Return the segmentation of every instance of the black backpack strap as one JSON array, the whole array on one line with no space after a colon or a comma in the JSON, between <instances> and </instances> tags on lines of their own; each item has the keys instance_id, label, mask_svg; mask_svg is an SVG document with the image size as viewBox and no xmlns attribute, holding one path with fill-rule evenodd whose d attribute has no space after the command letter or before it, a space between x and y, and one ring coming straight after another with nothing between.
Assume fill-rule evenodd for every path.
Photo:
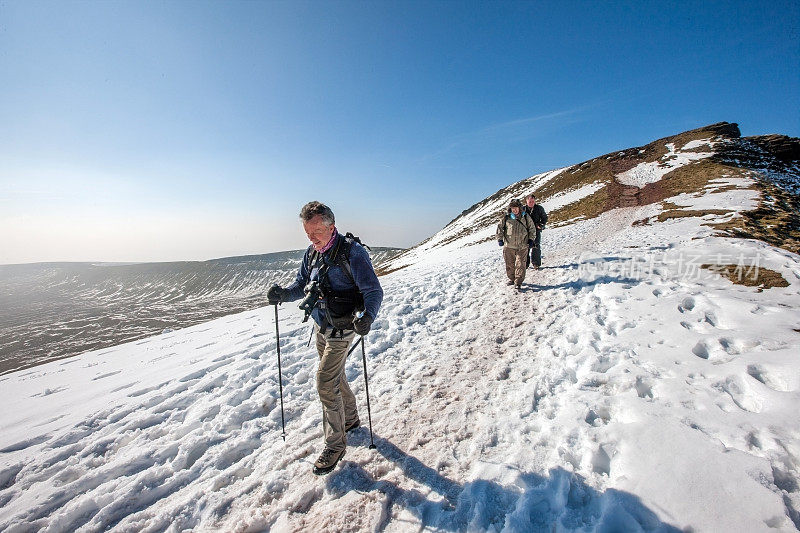
<instances>
[{"instance_id":1,"label":"black backpack strap","mask_svg":"<svg viewBox=\"0 0 800 533\"><path fill-rule=\"evenodd\" d=\"M355 241L370 251L372 248L361 242L360 238L348 232L344 236L336 245L329 263L340 267L355 284L355 281L349 261L352 245ZM308 268L309 273L313 267L315 258L318 262L322 258L322 254L320 254L314 250L310 258L310 264ZM325 263L320 269L320 280L327 272L329 264Z\"/></svg>"},{"instance_id":2,"label":"black backpack strap","mask_svg":"<svg viewBox=\"0 0 800 533\"><path fill-rule=\"evenodd\" d=\"M306 268L310 276L313 269L321 260L322 255L311 246L310 245L311 252L308 256L308 261L306 265Z\"/></svg>"},{"instance_id":3,"label":"black backpack strap","mask_svg":"<svg viewBox=\"0 0 800 533\"><path fill-rule=\"evenodd\" d=\"M345 235L345 239L350 241L350 245L352 242L356 242L365 248L371 251L371 248L367 245L362 242L359 237L355 236L352 233L348 232ZM349 246L348 249L349 251Z\"/></svg>"},{"instance_id":4,"label":"black backpack strap","mask_svg":"<svg viewBox=\"0 0 800 533\"><path fill-rule=\"evenodd\" d=\"M354 277L352 271L349 261L350 253L353 243L357 243L366 249L371 251L370 247L362 242L360 238L347 231L344 237L341 250L340 249L334 260L334 264L341 267L347 274L351 280L355 283Z\"/></svg>"},{"instance_id":5,"label":"black backpack strap","mask_svg":"<svg viewBox=\"0 0 800 533\"><path fill-rule=\"evenodd\" d=\"M353 237L351 233L347 233L341 242L342 246L338 249L336 254L333 259L333 263L340 267L355 284L355 282L349 262L350 253L352 242L360 242L357 237Z\"/></svg>"}]
</instances>

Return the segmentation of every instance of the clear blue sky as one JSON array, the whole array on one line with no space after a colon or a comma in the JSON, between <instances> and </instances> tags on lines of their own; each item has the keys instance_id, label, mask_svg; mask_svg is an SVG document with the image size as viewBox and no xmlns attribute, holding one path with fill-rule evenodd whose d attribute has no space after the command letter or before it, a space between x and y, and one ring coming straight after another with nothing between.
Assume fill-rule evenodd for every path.
<instances>
[{"instance_id":1,"label":"clear blue sky","mask_svg":"<svg viewBox=\"0 0 800 533\"><path fill-rule=\"evenodd\" d=\"M334 207L341 229L353 231L370 244L410 246L434 233L465 208L518 179L717 121L738 122L744 135L779 133L800 137L800 8L798 2L322 2L49 2L0 0L0 263L65 260L126 261L198 259L300 248L307 245L296 216L303 203L316 198Z\"/></svg>"}]
</instances>

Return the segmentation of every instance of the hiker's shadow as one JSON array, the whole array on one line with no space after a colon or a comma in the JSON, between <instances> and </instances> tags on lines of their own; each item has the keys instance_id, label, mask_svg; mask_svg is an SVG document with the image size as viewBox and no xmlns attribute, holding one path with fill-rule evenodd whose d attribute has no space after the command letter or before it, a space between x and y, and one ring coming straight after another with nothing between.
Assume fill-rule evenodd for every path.
<instances>
[{"instance_id":1,"label":"hiker's shadow","mask_svg":"<svg viewBox=\"0 0 800 533\"><path fill-rule=\"evenodd\" d=\"M547 475L520 472L513 485L504 486L494 481L479 479L464 483L453 481L400 449L387 439L374 437L378 453L398 467L409 481L403 485L420 484L422 489L402 488L393 482L375 478L358 463L343 461L342 467L328 477L326 486L335 494L343 495L354 490L364 493L377 492L384 494L386 502L375 530L384 530L392 519L394 507L399 506L418 517L422 527L450 531L501 529L524 532L565 530L631 531L640 530L676 533L680 530L663 522L633 494L613 489L601 492L587 485L582 477L558 467L551 469ZM366 446L369 442L368 432L362 430L348 440L353 444Z\"/></svg>"},{"instance_id":2,"label":"hiker's shadow","mask_svg":"<svg viewBox=\"0 0 800 533\"><path fill-rule=\"evenodd\" d=\"M645 278L641 269L634 270L629 266L625 267L619 266L619 261L625 261L626 257L608 256L573 263L544 266L535 271L528 277L529 281L523 284L520 292L537 292L553 290L569 290L575 293L583 289L605 284L620 284L625 288L631 288L643 282ZM566 271L564 277L572 278L557 284L548 285L536 283L536 271L552 270ZM570 273L574 273L574 278Z\"/></svg>"},{"instance_id":3,"label":"hiker's shadow","mask_svg":"<svg viewBox=\"0 0 800 533\"><path fill-rule=\"evenodd\" d=\"M630 277L605 275L588 280L582 279L577 279L553 285L544 285L533 283L524 283L520 292L536 292L561 289L573 291L575 293L584 288L590 288L597 285L614 284L619 284L628 289L637 285L643 281Z\"/></svg>"}]
</instances>

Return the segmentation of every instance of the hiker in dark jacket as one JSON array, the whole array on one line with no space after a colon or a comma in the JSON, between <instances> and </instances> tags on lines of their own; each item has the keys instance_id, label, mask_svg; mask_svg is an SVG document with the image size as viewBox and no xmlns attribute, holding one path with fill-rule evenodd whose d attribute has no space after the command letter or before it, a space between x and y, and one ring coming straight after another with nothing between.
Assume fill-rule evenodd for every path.
<instances>
[{"instance_id":1,"label":"hiker in dark jacket","mask_svg":"<svg viewBox=\"0 0 800 533\"><path fill-rule=\"evenodd\" d=\"M531 218L535 226L535 237L529 251L529 255L527 259L527 266L533 265L537 270L541 265L541 234L547 222L548 218L544 208L536 203L536 195L532 193L526 197L526 204L523 209Z\"/></svg>"},{"instance_id":2,"label":"hiker in dark jacket","mask_svg":"<svg viewBox=\"0 0 800 533\"><path fill-rule=\"evenodd\" d=\"M533 221L522 209L522 205L519 200L515 199L510 202L508 211L503 217L498 225L496 233L499 245L503 247L503 254L507 275L509 279L508 285L514 285L519 291L524 280L526 272L526 261L535 231Z\"/></svg>"},{"instance_id":3,"label":"hiker in dark jacket","mask_svg":"<svg viewBox=\"0 0 800 533\"><path fill-rule=\"evenodd\" d=\"M355 398L348 384L344 370L348 348L357 335L367 335L382 303L383 292L368 255L360 243L339 234L335 226L334 214L329 207L319 202L310 202L301 209L300 217L305 231L312 244L308 247L294 282L285 289L273 284L267 294L270 304L299 300L308 294L314 282L320 290L319 298L308 298L314 310L310 313L315 322L314 331L320 360L317 372L317 389L323 408L324 449L314 464L314 474L326 474L333 469L344 454L347 443L346 432L360 426Z\"/></svg>"}]
</instances>

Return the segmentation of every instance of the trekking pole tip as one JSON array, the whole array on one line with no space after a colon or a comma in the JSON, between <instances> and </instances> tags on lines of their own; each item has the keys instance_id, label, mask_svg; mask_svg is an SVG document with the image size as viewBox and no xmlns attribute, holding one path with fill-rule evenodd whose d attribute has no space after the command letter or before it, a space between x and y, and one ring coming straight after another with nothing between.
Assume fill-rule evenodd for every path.
<instances>
[{"instance_id":1,"label":"trekking pole tip","mask_svg":"<svg viewBox=\"0 0 800 533\"><path fill-rule=\"evenodd\" d=\"M375 449L377 448L375 444L372 444L367 447L370 449Z\"/></svg>"}]
</instances>

